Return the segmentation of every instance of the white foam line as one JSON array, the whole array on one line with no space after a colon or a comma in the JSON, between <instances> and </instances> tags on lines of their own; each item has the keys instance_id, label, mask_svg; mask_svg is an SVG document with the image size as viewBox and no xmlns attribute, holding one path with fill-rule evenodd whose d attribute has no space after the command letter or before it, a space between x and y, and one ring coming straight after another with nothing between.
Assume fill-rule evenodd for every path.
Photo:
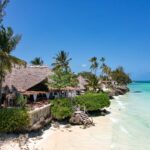
<instances>
[{"instance_id":1,"label":"white foam line","mask_svg":"<svg viewBox=\"0 0 150 150\"><path fill-rule=\"evenodd\" d=\"M121 131L125 133L125 134L129 134L129 133L126 128L125 130L125 127L121 126L120 126Z\"/></svg>"},{"instance_id":2,"label":"white foam line","mask_svg":"<svg viewBox=\"0 0 150 150\"><path fill-rule=\"evenodd\" d=\"M118 120L116 118L110 117L110 120L114 123L118 123Z\"/></svg>"}]
</instances>

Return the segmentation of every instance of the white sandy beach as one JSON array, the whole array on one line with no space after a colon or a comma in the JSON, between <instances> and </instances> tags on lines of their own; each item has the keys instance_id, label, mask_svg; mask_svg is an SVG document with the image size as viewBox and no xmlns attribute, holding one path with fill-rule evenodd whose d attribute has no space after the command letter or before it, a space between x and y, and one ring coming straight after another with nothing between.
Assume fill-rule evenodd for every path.
<instances>
[{"instance_id":1,"label":"white sandy beach","mask_svg":"<svg viewBox=\"0 0 150 150\"><path fill-rule=\"evenodd\" d=\"M65 128L64 126L60 126L60 128L58 129L52 127L47 130L45 130L41 137L37 138L30 138L27 143L25 147L23 145L23 148L31 150L92 150L90 149L98 150L102 149L103 150L110 150L113 148L112 141L112 130L113 122L116 120L112 120L116 117L114 115L118 111L113 108L109 108L108 110L111 111L111 114L104 116L93 117L93 120L95 124L95 126L85 129L82 128L82 126L73 126L70 128ZM2 143L1 146L0 150L20 150L19 145L17 142L12 141Z\"/></svg>"},{"instance_id":2,"label":"white sandy beach","mask_svg":"<svg viewBox=\"0 0 150 150\"><path fill-rule=\"evenodd\" d=\"M41 150L84 150L89 150L93 149L97 150L101 149L106 150L110 150L111 142L111 122L109 118L110 117L98 117L94 118L94 120L95 124L96 123L94 127L91 127L87 129L83 129L78 126L72 127L68 129L64 129L62 126L59 130L53 132L49 130L50 131L45 131L50 133L45 133L45 138L43 135L43 139L38 142L34 145L30 146L30 147Z\"/></svg>"}]
</instances>

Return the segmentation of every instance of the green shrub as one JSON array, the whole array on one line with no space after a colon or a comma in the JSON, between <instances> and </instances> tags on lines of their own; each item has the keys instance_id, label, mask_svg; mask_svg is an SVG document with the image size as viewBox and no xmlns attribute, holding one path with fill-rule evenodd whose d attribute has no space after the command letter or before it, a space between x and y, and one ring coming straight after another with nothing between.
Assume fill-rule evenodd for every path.
<instances>
[{"instance_id":1,"label":"green shrub","mask_svg":"<svg viewBox=\"0 0 150 150\"><path fill-rule=\"evenodd\" d=\"M7 108L5 109L0 109L0 132L15 132L24 131L24 129L28 126L29 122L29 120L28 116L27 111L23 109L11 108Z\"/></svg>"},{"instance_id":2,"label":"green shrub","mask_svg":"<svg viewBox=\"0 0 150 150\"><path fill-rule=\"evenodd\" d=\"M16 103L18 105L22 108L26 108L25 107L27 103L27 97L23 96L22 94L18 94L17 96Z\"/></svg>"},{"instance_id":3,"label":"green shrub","mask_svg":"<svg viewBox=\"0 0 150 150\"><path fill-rule=\"evenodd\" d=\"M71 100L66 98L63 98L59 99L55 99L50 103L52 103L51 110L51 114L53 117L54 118L58 120L61 120L66 118L71 117L72 113L73 113Z\"/></svg>"},{"instance_id":4,"label":"green shrub","mask_svg":"<svg viewBox=\"0 0 150 150\"><path fill-rule=\"evenodd\" d=\"M108 95L104 93L86 93L88 94L77 96L75 99L75 101L76 105L80 105L83 110L84 108L85 107L87 111L97 111L95 110L101 109L105 107L109 107L110 105L110 101Z\"/></svg>"},{"instance_id":5,"label":"green shrub","mask_svg":"<svg viewBox=\"0 0 150 150\"><path fill-rule=\"evenodd\" d=\"M93 111L101 109L105 107L109 107L110 105L110 103L108 95L104 93L98 93L100 94L94 93L87 93L87 94L75 97L73 100L67 98L55 99L51 102L52 106L51 107L51 113L52 117L58 120L66 119L67 118L71 117L71 116L73 112L73 108L76 106L80 105L81 109L87 108L85 109L88 111Z\"/></svg>"}]
</instances>

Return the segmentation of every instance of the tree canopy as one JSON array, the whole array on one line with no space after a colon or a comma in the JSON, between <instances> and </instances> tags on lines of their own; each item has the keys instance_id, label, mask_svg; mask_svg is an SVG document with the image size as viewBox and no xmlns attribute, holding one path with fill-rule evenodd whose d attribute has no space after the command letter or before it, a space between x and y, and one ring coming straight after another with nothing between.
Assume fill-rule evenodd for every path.
<instances>
[{"instance_id":1,"label":"tree canopy","mask_svg":"<svg viewBox=\"0 0 150 150\"><path fill-rule=\"evenodd\" d=\"M116 68L113 72L112 70L112 74L111 77L112 75L112 80L116 81L119 85L126 85L132 82L132 81L129 75L126 73L125 72L123 67L120 67Z\"/></svg>"},{"instance_id":2,"label":"tree canopy","mask_svg":"<svg viewBox=\"0 0 150 150\"><path fill-rule=\"evenodd\" d=\"M3 19L3 18L5 15L5 10L4 10L7 5L9 1L10 0L0 0L0 25L2 23Z\"/></svg>"},{"instance_id":3,"label":"tree canopy","mask_svg":"<svg viewBox=\"0 0 150 150\"><path fill-rule=\"evenodd\" d=\"M68 53L63 50L62 49L59 53L58 51L58 55L57 53L56 56L52 59L54 59L54 63L52 63L52 66L54 71L57 70L61 69L65 71L66 73L70 68L69 64L72 59L70 58L69 57L69 53Z\"/></svg>"},{"instance_id":4,"label":"tree canopy","mask_svg":"<svg viewBox=\"0 0 150 150\"><path fill-rule=\"evenodd\" d=\"M89 61L91 62L91 66L90 67L91 71L93 71L96 75L96 72L99 66L99 64L97 60L98 60L97 57L92 57Z\"/></svg>"},{"instance_id":5,"label":"tree canopy","mask_svg":"<svg viewBox=\"0 0 150 150\"><path fill-rule=\"evenodd\" d=\"M44 64L44 61L39 57L35 57L31 62L32 65L39 65L40 66Z\"/></svg>"},{"instance_id":6,"label":"tree canopy","mask_svg":"<svg viewBox=\"0 0 150 150\"><path fill-rule=\"evenodd\" d=\"M21 36L19 35L15 35L11 27L4 27L2 24L0 27L0 104L1 106L2 96L2 82L4 81L6 73L11 71L12 68L16 65L24 65L26 64L25 61L22 60L12 55L12 53L15 49L21 38ZM6 6L8 2L7 0L2 0L4 1L0 1L0 22L1 24L4 14L4 9Z\"/></svg>"},{"instance_id":7,"label":"tree canopy","mask_svg":"<svg viewBox=\"0 0 150 150\"><path fill-rule=\"evenodd\" d=\"M68 87L74 87L78 85L78 83L77 76L71 71L70 64L69 64L71 60L71 58L69 58L69 53L68 53L64 51L60 51L56 56L55 58L54 56L54 63L52 63L53 69L54 74L50 76L50 81L48 82L48 86L54 88L60 89Z\"/></svg>"},{"instance_id":8,"label":"tree canopy","mask_svg":"<svg viewBox=\"0 0 150 150\"><path fill-rule=\"evenodd\" d=\"M68 87L76 87L78 84L77 76L73 73L71 71L65 72L60 69L60 70L55 71L54 74L50 76L50 80L51 80L48 84L49 87L60 89Z\"/></svg>"}]
</instances>

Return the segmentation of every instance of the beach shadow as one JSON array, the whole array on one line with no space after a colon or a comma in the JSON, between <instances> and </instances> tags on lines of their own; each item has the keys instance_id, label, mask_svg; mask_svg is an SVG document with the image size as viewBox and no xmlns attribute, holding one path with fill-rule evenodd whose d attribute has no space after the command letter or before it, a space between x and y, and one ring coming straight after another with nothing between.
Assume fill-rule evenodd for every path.
<instances>
[{"instance_id":1,"label":"beach shadow","mask_svg":"<svg viewBox=\"0 0 150 150\"><path fill-rule=\"evenodd\" d=\"M43 135L44 131L49 130L51 128L51 124L49 124L47 125L41 129L37 131L32 131L28 133L28 136L29 138L33 138L38 137Z\"/></svg>"},{"instance_id":2,"label":"beach shadow","mask_svg":"<svg viewBox=\"0 0 150 150\"><path fill-rule=\"evenodd\" d=\"M0 133L0 141L5 141L19 138L20 134L18 133Z\"/></svg>"},{"instance_id":3,"label":"beach shadow","mask_svg":"<svg viewBox=\"0 0 150 150\"><path fill-rule=\"evenodd\" d=\"M111 114L111 112L105 109L104 110L100 110L88 112L88 114L90 117L94 117L105 116Z\"/></svg>"}]
</instances>

